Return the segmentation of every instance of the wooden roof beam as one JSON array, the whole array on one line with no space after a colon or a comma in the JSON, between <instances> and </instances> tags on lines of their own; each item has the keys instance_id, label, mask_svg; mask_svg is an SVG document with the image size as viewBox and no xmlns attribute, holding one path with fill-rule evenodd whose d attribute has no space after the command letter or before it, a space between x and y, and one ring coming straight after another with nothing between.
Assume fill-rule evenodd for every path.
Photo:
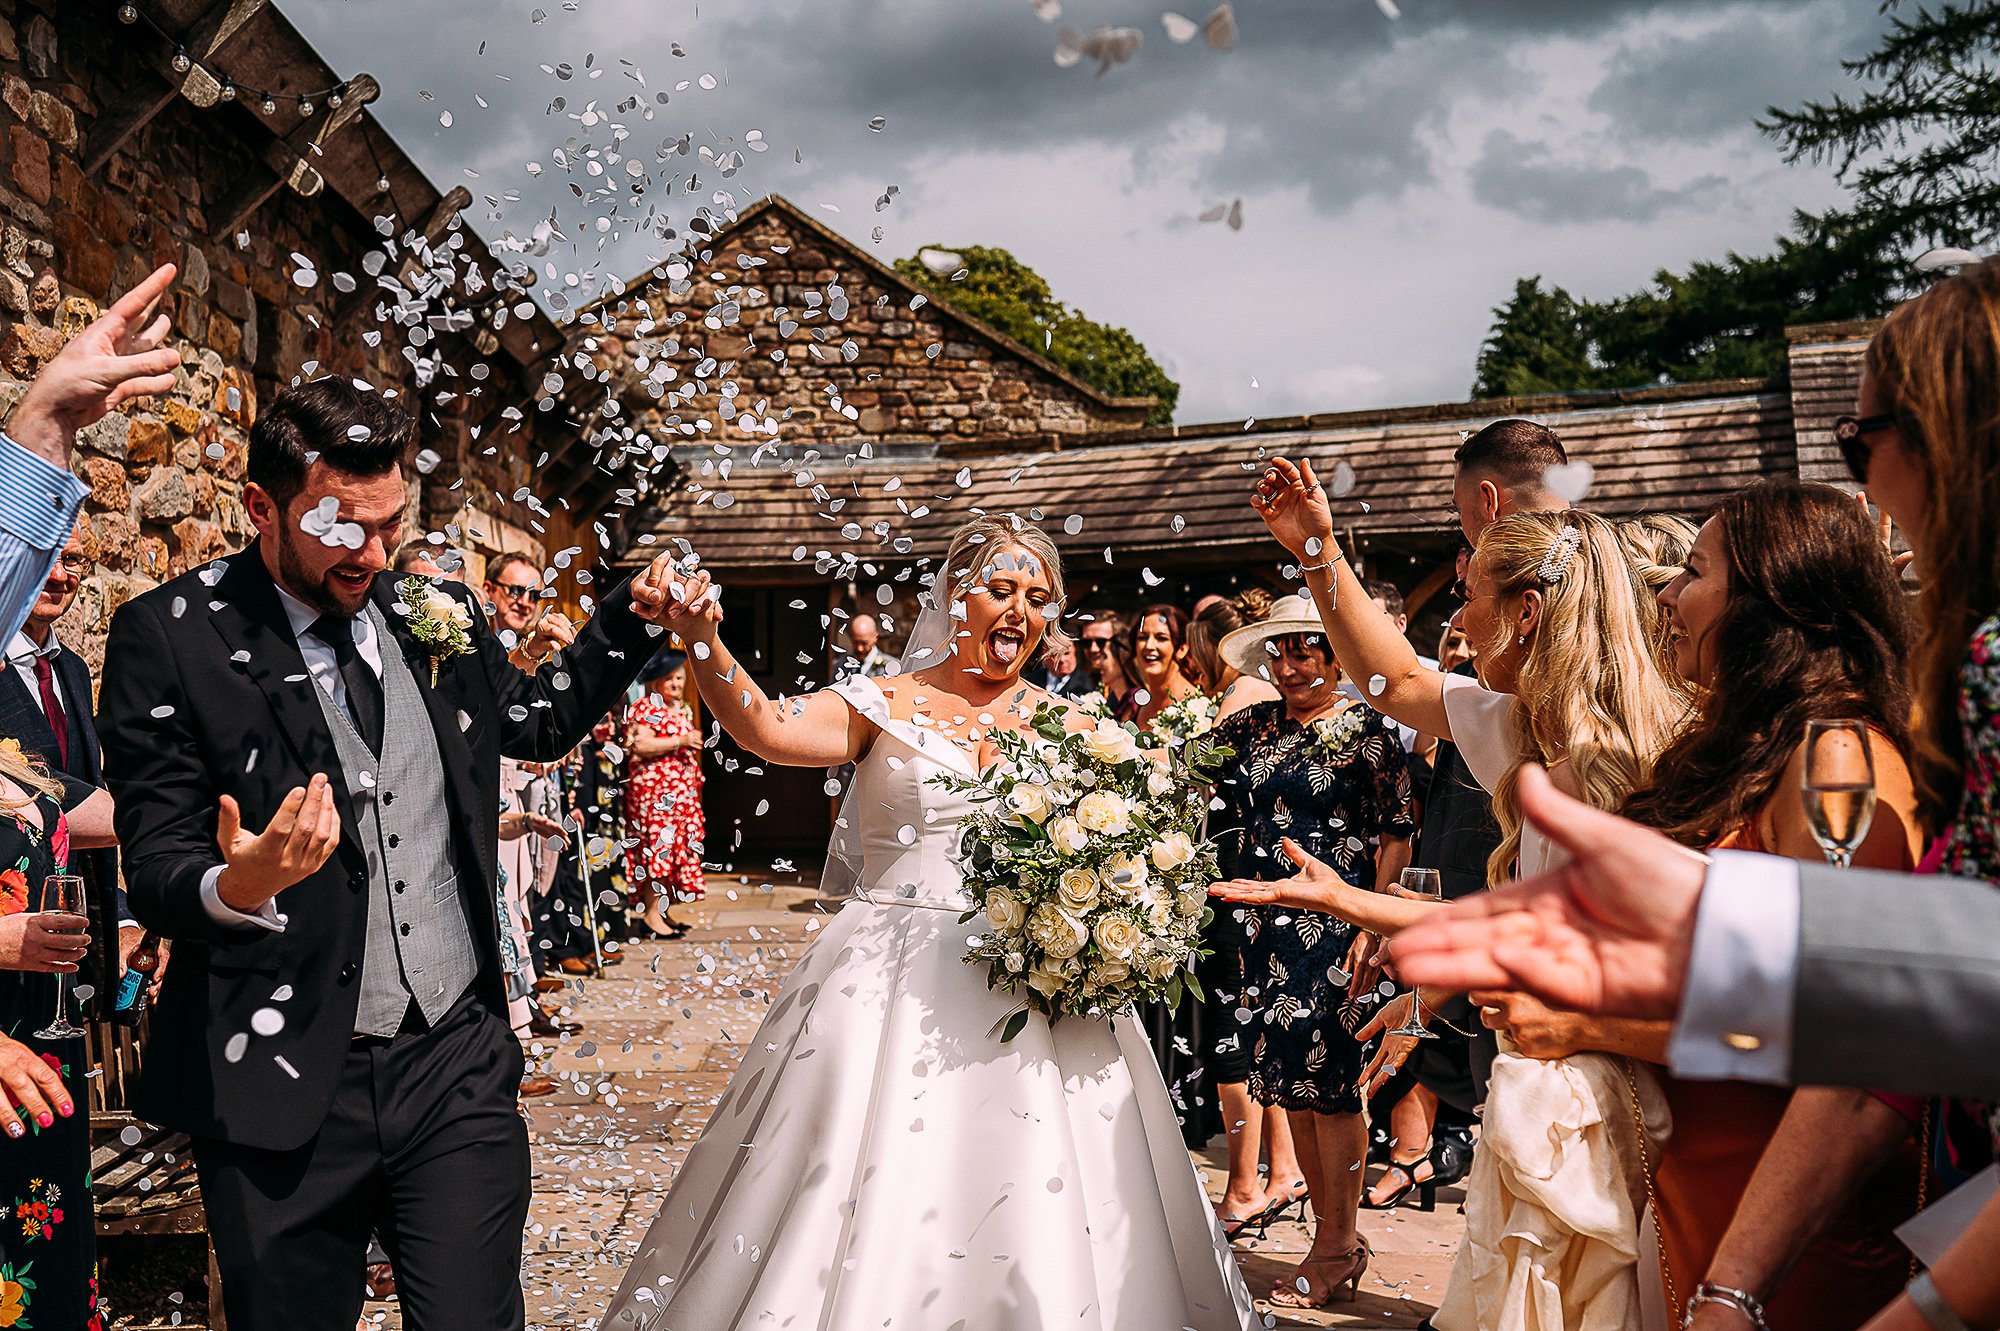
<instances>
[{"instance_id":1,"label":"wooden roof beam","mask_svg":"<svg viewBox=\"0 0 2000 1331\"><path fill-rule=\"evenodd\" d=\"M365 72L347 81L339 108L324 108L319 116L305 121L281 139L274 139L264 152L264 160L236 183L217 207L213 234L227 235L280 190L288 187L305 198L314 196L325 186L324 178L313 162L323 144L361 116L366 106L380 96L380 84Z\"/></svg>"},{"instance_id":2,"label":"wooden roof beam","mask_svg":"<svg viewBox=\"0 0 2000 1331\"><path fill-rule=\"evenodd\" d=\"M268 4L270 0L217 0L184 35L178 45L193 62L184 75L173 72L171 55L156 52L152 62L165 78L144 77L93 121L84 166L87 175L98 174L119 148L181 95L205 109L221 99L221 87L205 66Z\"/></svg>"}]
</instances>

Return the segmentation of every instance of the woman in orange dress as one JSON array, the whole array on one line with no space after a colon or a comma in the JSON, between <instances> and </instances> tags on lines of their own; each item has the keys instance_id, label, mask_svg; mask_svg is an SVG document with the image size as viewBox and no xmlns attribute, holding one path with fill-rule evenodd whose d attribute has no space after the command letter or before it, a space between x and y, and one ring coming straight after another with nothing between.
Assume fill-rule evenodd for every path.
<instances>
[{"instance_id":1,"label":"woman in orange dress","mask_svg":"<svg viewBox=\"0 0 2000 1331\"><path fill-rule=\"evenodd\" d=\"M631 891L639 896L646 924L658 937L683 937L689 926L672 918L671 906L702 899L705 890L701 861L706 826L702 809L702 737L692 711L685 702L685 660L679 652L660 652L646 668L645 693L627 708L623 724L627 757L626 813L635 842L627 852L627 878Z\"/></svg>"},{"instance_id":2,"label":"woman in orange dress","mask_svg":"<svg viewBox=\"0 0 2000 1331\"><path fill-rule=\"evenodd\" d=\"M1779 481L1753 486L1725 500L1701 530L1682 573L1658 595L1679 671L1705 690L1700 716L1660 755L1651 784L1631 795L1623 812L1691 846L1750 850L1818 861L1800 792L1808 720L1858 718L1868 725L1878 795L1872 827L1853 857L1855 865L1908 871L1921 850L1917 798L1907 763L1909 696L1902 669L1914 636L1901 591L1878 533L1850 498L1829 487ZM1652 1161L1652 1200L1671 1327L1679 1328L1688 1297L1702 1280L1766 1150L1799 1162L1790 1196L1767 1198L1796 1230L1796 1264L1758 1290L1772 1331L1839 1331L1860 1326L1901 1288L1910 1259L1891 1231L1914 1210L1918 1194L1917 1154L1906 1118L1865 1091L1684 1080L1662 1076L1673 1123ZM1517 994L1502 1004L1506 1025L1523 1051L1545 1058L1596 1048L1664 1065L1668 1024L1594 1019L1553 1011ZM1818 1188L1809 1164L1887 1137L1898 1148L1857 1198ZM1698 1307L1694 1327L1742 1325L1741 1314L1719 1304Z\"/></svg>"}]
</instances>

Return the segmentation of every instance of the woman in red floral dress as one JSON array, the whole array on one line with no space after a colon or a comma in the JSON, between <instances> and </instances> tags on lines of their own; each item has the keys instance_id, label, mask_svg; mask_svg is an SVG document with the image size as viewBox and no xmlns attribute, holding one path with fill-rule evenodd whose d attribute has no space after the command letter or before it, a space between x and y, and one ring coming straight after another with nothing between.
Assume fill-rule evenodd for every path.
<instances>
[{"instance_id":1,"label":"woman in red floral dress","mask_svg":"<svg viewBox=\"0 0 2000 1331\"><path fill-rule=\"evenodd\" d=\"M627 853L627 881L644 909L644 921L658 936L684 936L689 926L672 918L672 904L700 900L705 893L701 864L705 825L702 807L701 734L691 709L683 702L685 685L684 657L678 652L661 652L646 667L646 693L628 707L623 720L627 758L626 814L636 844Z\"/></svg>"}]
</instances>

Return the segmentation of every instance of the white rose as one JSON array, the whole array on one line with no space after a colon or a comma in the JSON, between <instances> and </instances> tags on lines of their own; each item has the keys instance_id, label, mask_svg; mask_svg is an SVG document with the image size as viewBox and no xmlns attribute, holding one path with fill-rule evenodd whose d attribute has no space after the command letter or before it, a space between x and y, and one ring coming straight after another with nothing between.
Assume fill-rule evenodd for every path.
<instances>
[{"instance_id":1,"label":"white rose","mask_svg":"<svg viewBox=\"0 0 2000 1331\"><path fill-rule=\"evenodd\" d=\"M1163 950L1146 959L1143 967L1148 978L1157 981L1163 981L1170 977L1180 964L1179 956L1170 951Z\"/></svg>"},{"instance_id":2,"label":"white rose","mask_svg":"<svg viewBox=\"0 0 2000 1331\"><path fill-rule=\"evenodd\" d=\"M1163 871L1170 871L1190 863L1196 854L1191 838L1185 833L1176 831L1166 834L1155 841L1150 848L1150 855L1153 866Z\"/></svg>"},{"instance_id":3,"label":"white rose","mask_svg":"<svg viewBox=\"0 0 2000 1331\"><path fill-rule=\"evenodd\" d=\"M1086 830L1111 835L1121 835L1129 830L1131 825L1131 813L1128 804L1121 796L1109 791L1097 791L1083 797L1076 807L1076 819Z\"/></svg>"},{"instance_id":4,"label":"white rose","mask_svg":"<svg viewBox=\"0 0 2000 1331\"><path fill-rule=\"evenodd\" d=\"M1027 922L1027 932L1030 939L1049 958L1065 960L1079 953L1087 940L1087 932L1082 924L1052 903L1042 903L1032 911Z\"/></svg>"},{"instance_id":5,"label":"white rose","mask_svg":"<svg viewBox=\"0 0 2000 1331\"><path fill-rule=\"evenodd\" d=\"M1088 835L1078 821L1072 817L1067 816L1054 819L1048 826L1049 837L1058 854L1069 855L1080 853L1088 844Z\"/></svg>"},{"instance_id":6,"label":"white rose","mask_svg":"<svg viewBox=\"0 0 2000 1331\"><path fill-rule=\"evenodd\" d=\"M1026 911L1021 902L1007 892L995 889L987 894L984 903L985 912L992 927L998 934L1013 935L1020 931L1026 920Z\"/></svg>"},{"instance_id":7,"label":"white rose","mask_svg":"<svg viewBox=\"0 0 2000 1331\"><path fill-rule=\"evenodd\" d=\"M1005 802L1011 816L1008 820L1018 826L1027 823L1039 825L1049 817L1054 805L1049 790L1041 785L1029 783L1015 785L1008 793Z\"/></svg>"},{"instance_id":8,"label":"white rose","mask_svg":"<svg viewBox=\"0 0 2000 1331\"><path fill-rule=\"evenodd\" d=\"M1102 877L1128 899L1141 894L1147 887L1150 876L1144 860L1136 855L1121 854L1107 858L1102 871Z\"/></svg>"},{"instance_id":9,"label":"white rose","mask_svg":"<svg viewBox=\"0 0 2000 1331\"><path fill-rule=\"evenodd\" d=\"M1185 917L1192 917L1200 914L1208 898L1206 890L1200 885L1196 884L1182 890L1177 899L1177 907L1180 914Z\"/></svg>"},{"instance_id":10,"label":"white rose","mask_svg":"<svg viewBox=\"0 0 2000 1331\"><path fill-rule=\"evenodd\" d=\"M1034 968L1027 973L1027 982L1030 987L1045 997L1053 997L1067 987L1067 980L1062 976L1046 969Z\"/></svg>"},{"instance_id":11,"label":"white rose","mask_svg":"<svg viewBox=\"0 0 2000 1331\"><path fill-rule=\"evenodd\" d=\"M1105 915L1097 921L1092 932L1098 949L1107 956L1122 961L1133 955L1143 937L1139 926L1127 918L1119 915Z\"/></svg>"},{"instance_id":12,"label":"white rose","mask_svg":"<svg viewBox=\"0 0 2000 1331\"><path fill-rule=\"evenodd\" d=\"M1023 972L1026 966L1026 959L1024 954L1018 951L1007 952L1003 960L1007 971L1014 974L1019 974Z\"/></svg>"},{"instance_id":13,"label":"white rose","mask_svg":"<svg viewBox=\"0 0 2000 1331\"><path fill-rule=\"evenodd\" d=\"M1102 987L1110 987L1124 984L1129 980L1131 972L1130 964L1121 960L1102 960L1091 969L1089 977L1092 984Z\"/></svg>"},{"instance_id":14,"label":"white rose","mask_svg":"<svg viewBox=\"0 0 2000 1331\"><path fill-rule=\"evenodd\" d=\"M1123 726L1111 721L1100 721L1093 729L1083 734L1083 744L1087 752L1098 761L1115 764L1135 760L1140 753L1136 740Z\"/></svg>"},{"instance_id":15,"label":"white rose","mask_svg":"<svg viewBox=\"0 0 2000 1331\"><path fill-rule=\"evenodd\" d=\"M1156 798L1167 794L1173 787L1173 781L1167 765L1162 762L1155 762L1147 774L1147 792Z\"/></svg>"},{"instance_id":16,"label":"white rose","mask_svg":"<svg viewBox=\"0 0 2000 1331\"><path fill-rule=\"evenodd\" d=\"M1079 912L1087 910L1096 904L1099 893L1099 879L1093 871L1085 868L1073 868L1063 872L1059 878L1058 893L1063 905Z\"/></svg>"},{"instance_id":17,"label":"white rose","mask_svg":"<svg viewBox=\"0 0 2000 1331\"><path fill-rule=\"evenodd\" d=\"M1174 920L1174 903L1166 897L1154 895L1145 902L1148 924L1151 930L1157 934L1163 934L1171 928Z\"/></svg>"}]
</instances>

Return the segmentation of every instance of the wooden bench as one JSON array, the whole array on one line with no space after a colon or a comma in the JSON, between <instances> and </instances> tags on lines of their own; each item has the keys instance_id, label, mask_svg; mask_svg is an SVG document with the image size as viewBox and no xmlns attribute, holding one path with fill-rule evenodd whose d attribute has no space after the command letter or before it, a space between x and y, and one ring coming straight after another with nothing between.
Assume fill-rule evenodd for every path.
<instances>
[{"instance_id":1,"label":"wooden bench","mask_svg":"<svg viewBox=\"0 0 2000 1331\"><path fill-rule=\"evenodd\" d=\"M102 1071L90 1080L91 1164L96 1233L101 1237L143 1235L207 1235L207 1228L188 1137L135 1118L127 1107L130 1087L140 1065L146 1030L94 1022L88 1024L87 1043L93 1067ZM218 1270L212 1243L208 1247L206 1289L207 1325L217 1331L226 1331Z\"/></svg>"}]
</instances>

